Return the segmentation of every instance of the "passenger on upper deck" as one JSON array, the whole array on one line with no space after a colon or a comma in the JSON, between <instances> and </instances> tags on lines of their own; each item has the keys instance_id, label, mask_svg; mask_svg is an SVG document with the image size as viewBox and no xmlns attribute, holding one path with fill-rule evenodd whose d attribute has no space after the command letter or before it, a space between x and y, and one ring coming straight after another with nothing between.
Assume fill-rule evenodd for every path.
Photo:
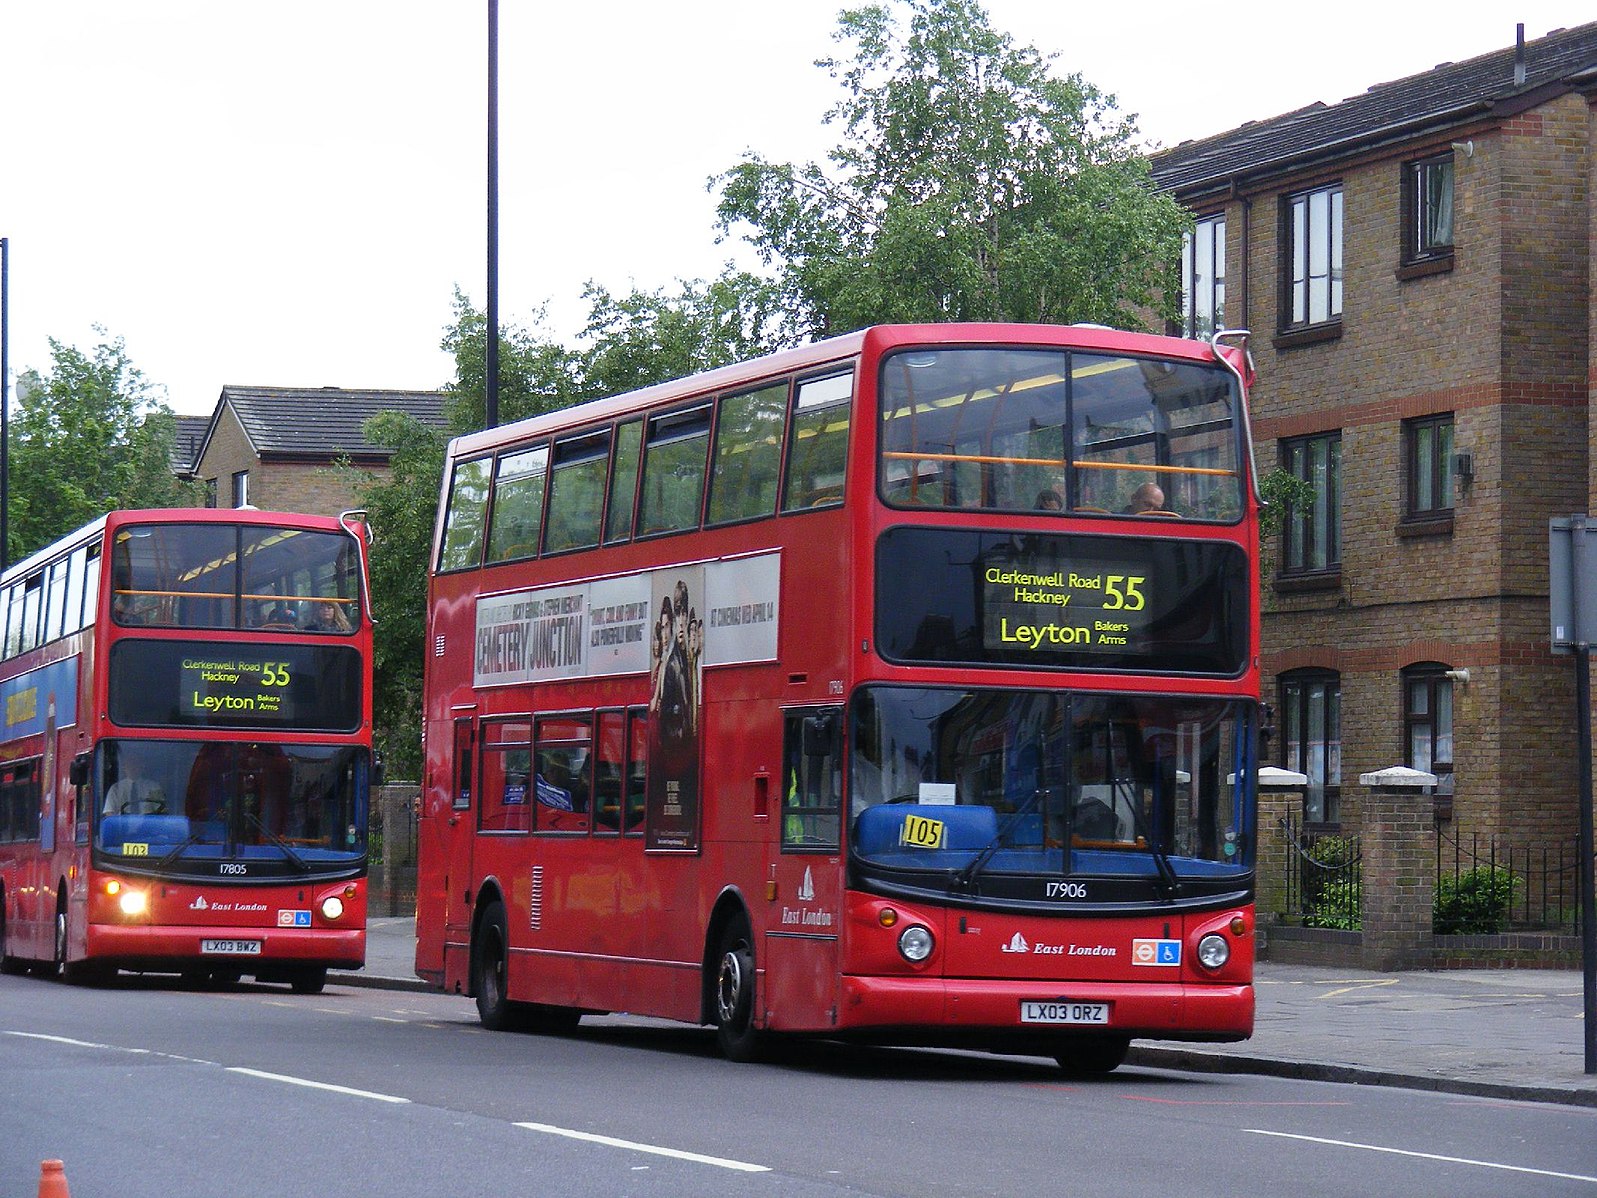
<instances>
[{"instance_id":1,"label":"passenger on upper deck","mask_svg":"<svg viewBox=\"0 0 1597 1198\"><path fill-rule=\"evenodd\" d=\"M1150 482L1139 486L1133 494L1130 502L1123 510L1123 514L1141 514L1164 511L1165 497L1164 493L1158 485Z\"/></svg>"},{"instance_id":2,"label":"passenger on upper deck","mask_svg":"<svg viewBox=\"0 0 1597 1198\"><path fill-rule=\"evenodd\" d=\"M322 599L314 603L303 627L304 631L344 633L351 631L351 625L337 602L327 599Z\"/></svg>"}]
</instances>

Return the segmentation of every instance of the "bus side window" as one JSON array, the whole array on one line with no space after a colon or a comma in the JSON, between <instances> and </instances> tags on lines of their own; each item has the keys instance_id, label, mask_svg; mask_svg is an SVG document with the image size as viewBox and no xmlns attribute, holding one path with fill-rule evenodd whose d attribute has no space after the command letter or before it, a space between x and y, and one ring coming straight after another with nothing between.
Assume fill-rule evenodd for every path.
<instances>
[{"instance_id":1,"label":"bus side window","mask_svg":"<svg viewBox=\"0 0 1597 1198\"><path fill-rule=\"evenodd\" d=\"M613 835L620 832L623 819L627 774L625 730L626 717L623 711L600 711L597 721L596 757L594 779L593 824L595 833Z\"/></svg>"},{"instance_id":2,"label":"bus side window","mask_svg":"<svg viewBox=\"0 0 1597 1198\"><path fill-rule=\"evenodd\" d=\"M541 445L525 451L503 455L497 460L488 541L487 561L491 563L535 556L538 550L544 503L545 476L547 471L548 447Z\"/></svg>"},{"instance_id":3,"label":"bus side window","mask_svg":"<svg viewBox=\"0 0 1597 1198\"><path fill-rule=\"evenodd\" d=\"M488 497L491 459L484 458L460 463L456 466L450 489L438 565L439 570L453 570L477 567L480 561Z\"/></svg>"},{"instance_id":4,"label":"bus side window","mask_svg":"<svg viewBox=\"0 0 1597 1198\"><path fill-rule=\"evenodd\" d=\"M839 845L841 780L841 708L809 708L785 713L782 792L782 848L835 851Z\"/></svg>"},{"instance_id":5,"label":"bus side window","mask_svg":"<svg viewBox=\"0 0 1597 1198\"><path fill-rule=\"evenodd\" d=\"M607 428L597 433L589 433L555 442L544 541L544 553L598 546L601 535L601 520L605 498L611 431Z\"/></svg>"},{"instance_id":6,"label":"bus side window","mask_svg":"<svg viewBox=\"0 0 1597 1198\"><path fill-rule=\"evenodd\" d=\"M644 461L639 521L642 535L698 529L703 498L711 407L707 405L672 412L650 418Z\"/></svg>"},{"instance_id":7,"label":"bus side window","mask_svg":"<svg viewBox=\"0 0 1597 1198\"><path fill-rule=\"evenodd\" d=\"M454 783L451 795L451 806L455 811L469 809L471 805L472 783L472 769L475 743L471 719L463 719L456 722L454 742Z\"/></svg>"},{"instance_id":8,"label":"bus side window","mask_svg":"<svg viewBox=\"0 0 1597 1198\"><path fill-rule=\"evenodd\" d=\"M636 707L629 710L628 731L627 780L624 803L625 819L623 830L627 834L641 836L644 830L646 797L648 748L648 720L646 707Z\"/></svg>"},{"instance_id":9,"label":"bus side window","mask_svg":"<svg viewBox=\"0 0 1597 1198\"><path fill-rule=\"evenodd\" d=\"M536 726L535 762L535 829L540 832L587 832L591 827L592 771L592 726L586 717L559 716L538 719Z\"/></svg>"},{"instance_id":10,"label":"bus side window","mask_svg":"<svg viewBox=\"0 0 1597 1198\"><path fill-rule=\"evenodd\" d=\"M639 463L641 458L642 422L634 419L617 426L608 490L608 499L605 519L604 540L607 544L629 539L633 531L634 506Z\"/></svg>"},{"instance_id":11,"label":"bus side window","mask_svg":"<svg viewBox=\"0 0 1597 1198\"><path fill-rule=\"evenodd\" d=\"M852 373L801 381L796 387L782 509L789 511L840 504L843 500L852 393Z\"/></svg>"},{"instance_id":12,"label":"bus side window","mask_svg":"<svg viewBox=\"0 0 1597 1198\"><path fill-rule=\"evenodd\" d=\"M775 508L788 389L785 381L753 391L722 397L716 429L707 518L708 525L773 515Z\"/></svg>"}]
</instances>

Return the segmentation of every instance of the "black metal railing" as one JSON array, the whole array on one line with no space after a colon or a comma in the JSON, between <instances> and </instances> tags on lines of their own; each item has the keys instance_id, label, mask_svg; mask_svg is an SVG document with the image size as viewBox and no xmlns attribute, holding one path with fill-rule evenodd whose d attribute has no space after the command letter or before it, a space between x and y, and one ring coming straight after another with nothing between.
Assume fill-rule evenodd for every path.
<instances>
[{"instance_id":1,"label":"black metal railing","mask_svg":"<svg viewBox=\"0 0 1597 1198\"><path fill-rule=\"evenodd\" d=\"M1467 833L1439 825L1436 837L1436 896L1433 927L1438 934L1492 934L1514 931L1580 931L1580 862L1578 837L1536 845L1519 845L1494 834Z\"/></svg>"},{"instance_id":2,"label":"black metal railing","mask_svg":"<svg viewBox=\"0 0 1597 1198\"><path fill-rule=\"evenodd\" d=\"M1288 917L1299 921L1306 927L1358 930L1361 926L1362 856L1357 837L1306 831L1290 814L1283 822L1287 847L1286 907Z\"/></svg>"}]
</instances>

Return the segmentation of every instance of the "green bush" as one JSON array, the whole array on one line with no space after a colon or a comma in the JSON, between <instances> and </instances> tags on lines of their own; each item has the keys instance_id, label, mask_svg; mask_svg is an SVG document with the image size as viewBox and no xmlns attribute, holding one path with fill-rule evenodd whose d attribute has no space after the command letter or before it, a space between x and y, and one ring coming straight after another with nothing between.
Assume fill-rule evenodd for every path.
<instances>
[{"instance_id":1,"label":"green bush","mask_svg":"<svg viewBox=\"0 0 1597 1198\"><path fill-rule=\"evenodd\" d=\"M1358 843L1355 838L1340 836L1321 836L1308 847L1303 868L1305 927L1358 931L1361 925L1359 885L1352 867L1358 858Z\"/></svg>"},{"instance_id":2,"label":"green bush","mask_svg":"<svg viewBox=\"0 0 1597 1198\"><path fill-rule=\"evenodd\" d=\"M1516 875L1504 867L1482 866L1456 875L1444 875L1438 879L1433 903L1433 931L1438 934L1497 934L1505 929L1523 881Z\"/></svg>"},{"instance_id":3,"label":"green bush","mask_svg":"<svg viewBox=\"0 0 1597 1198\"><path fill-rule=\"evenodd\" d=\"M1303 921L1304 927L1358 931L1361 926L1360 897L1358 885L1350 878L1343 877L1325 883L1311 900Z\"/></svg>"}]
</instances>

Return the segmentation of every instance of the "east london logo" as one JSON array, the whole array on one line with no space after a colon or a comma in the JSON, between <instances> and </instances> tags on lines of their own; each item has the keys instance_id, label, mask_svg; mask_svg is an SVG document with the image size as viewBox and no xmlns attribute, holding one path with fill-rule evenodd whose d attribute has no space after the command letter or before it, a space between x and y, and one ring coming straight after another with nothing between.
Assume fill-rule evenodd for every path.
<instances>
[{"instance_id":1,"label":"east london logo","mask_svg":"<svg viewBox=\"0 0 1597 1198\"><path fill-rule=\"evenodd\" d=\"M781 914L781 923L785 926L794 925L816 927L832 927L834 917L830 911L801 908L791 908L783 907ZM795 896L802 902L812 902L816 899L812 870L806 866L804 875Z\"/></svg>"},{"instance_id":2,"label":"east london logo","mask_svg":"<svg viewBox=\"0 0 1597 1198\"><path fill-rule=\"evenodd\" d=\"M204 895L200 895L193 902L188 905L189 909L197 911L213 911L262 912L267 909L264 903L242 903L236 904L225 902L208 902Z\"/></svg>"},{"instance_id":3,"label":"east london logo","mask_svg":"<svg viewBox=\"0 0 1597 1198\"><path fill-rule=\"evenodd\" d=\"M1006 945L1001 946L1000 952L1011 954L1088 956L1117 957L1117 948L1105 945L1092 945L1029 943L1018 930Z\"/></svg>"}]
</instances>

